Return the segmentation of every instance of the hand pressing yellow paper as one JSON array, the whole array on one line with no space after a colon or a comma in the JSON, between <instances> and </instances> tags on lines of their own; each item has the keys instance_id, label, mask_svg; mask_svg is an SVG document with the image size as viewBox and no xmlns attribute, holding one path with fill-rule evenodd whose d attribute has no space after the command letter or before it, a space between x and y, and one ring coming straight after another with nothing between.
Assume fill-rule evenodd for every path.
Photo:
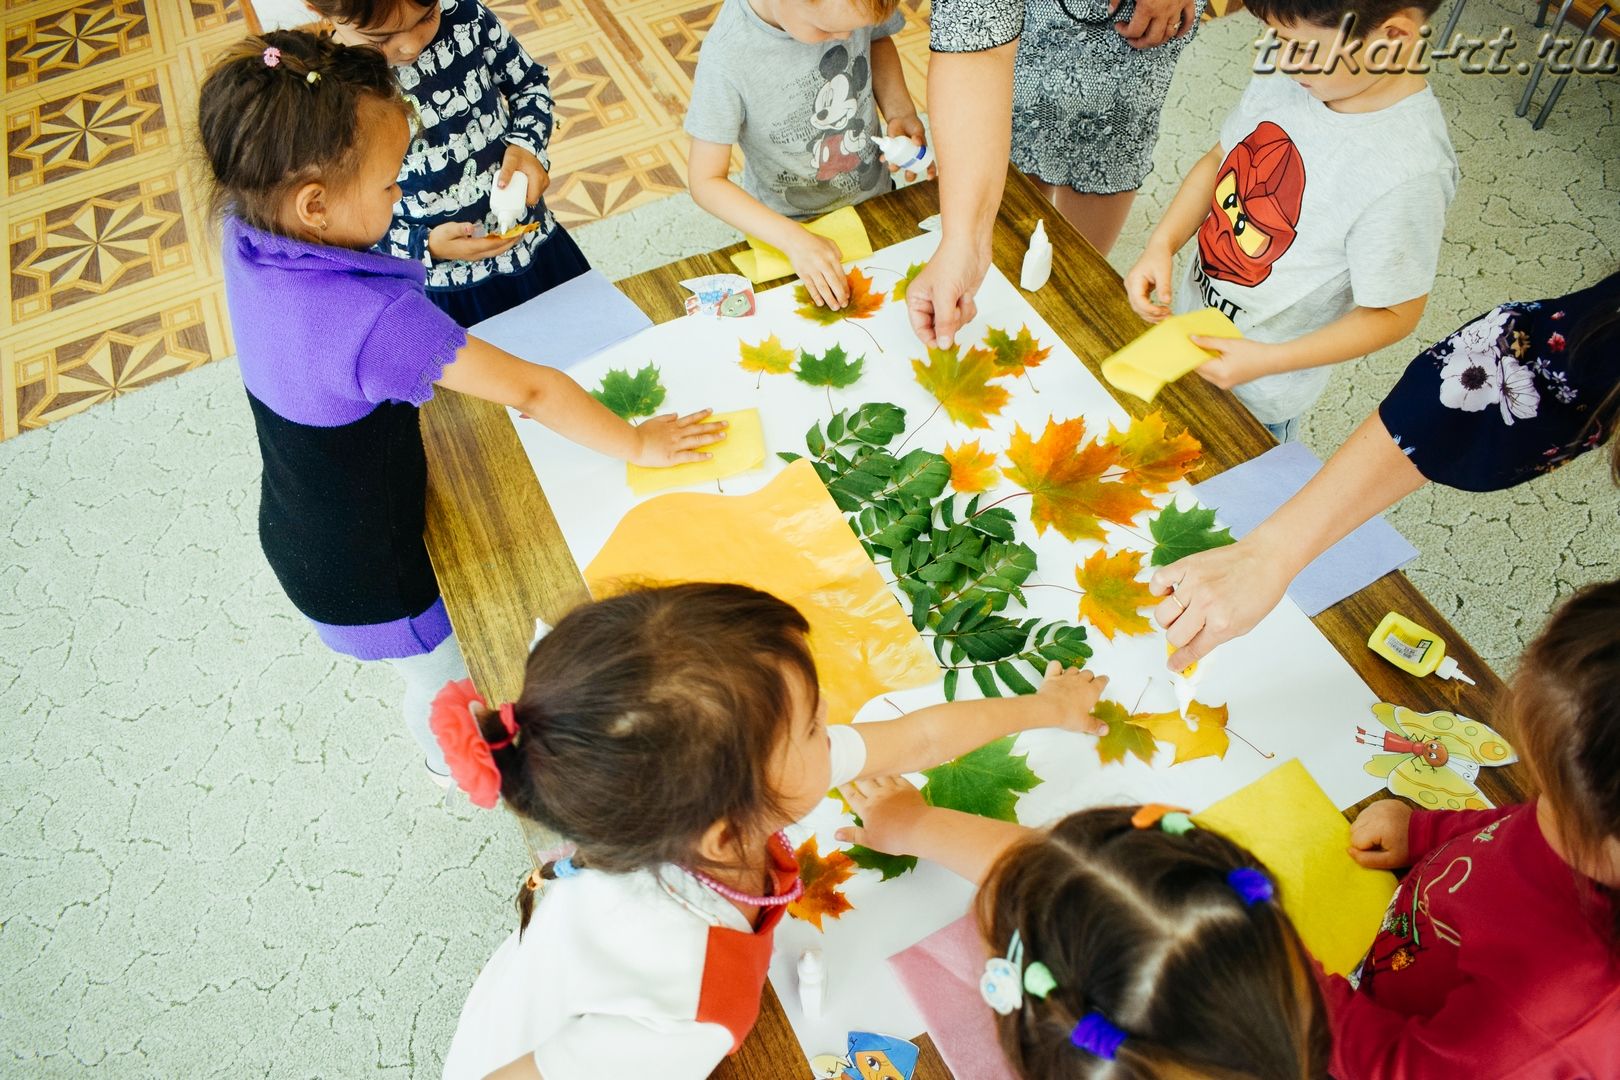
<instances>
[{"instance_id":1,"label":"hand pressing yellow paper","mask_svg":"<svg viewBox=\"0 0 1620 1080\"><path fill-rule=\"evenodd\" d=\"M762 465L766 456L760 415L756 408L733 412L714 414L709 420L728 422L725 439L702 449L714 455L709 460L657 468L627 464L627 480L633 492L638 495L725 478L749 471Z\"/></svg>"},{"instance_id":2,"label":"hand pressing yellow paper","mask_svg":"<svg viewBox=\"0 0 1620 1080\"><path fill-rule=\"evenodd\" d=\"M1103 376L1113 385L1145 401L1151 401L1163 386L1190 372L1217 355L1193 344L1189 338L1195 335L1241 339L1242 334L1227 316L1217 309L1206 307L1195 311L1167 318L1104 361L1101 366Z\"/></svg>"},{"instance_id":3,"label":"hand pressing yellow paper","mask_svg":"<svg viewBox=\"0 0 1620 1080\"><path fill-rule=\"evenodd\" d=\"M1253 852L1267 867L1279 884L1283 906L1310 951L1330 974L1347 974L1356 967L1375 938L1397 883L1391 872L1362 869L1348 855L1350 824L1298 760L1292 760L1193 817L1198 826L1216 831Z\"/></svg>"},{"instance_id":4,"label":"hand pressing yellow paper","mask_svg":"<svg viewBox=\"0 0 1620 1080\"><path fill-rule=\"evenodd\" d=\"M809 640L832 723L849 722L861 706L879 694L929 684L941 675L933 656L864 550L808 461L793 462L759 491L742 496L690 493L666 494L639 504L625 516L583 574L594 597L610 596L621 582L717 581L745 584L771 593L796 606L810 622Z\"/></svg>"},{"instance_id":5,"label":"hand pressing yellow paper","mask_svg":"<svg viewBox=\"0 0 1620 1080\"><path fill-rule=\"evenodd\" d=\"M848 206L804 225L811 233L833 240L839 247L842 260L847 262L871 256L873 249L863 223L854 207ZM730 256L737 268L755 284L790 276L794 273L791 262L783 252L754 236L747 236L751 250Z\"/></svg>"}]
</instances>

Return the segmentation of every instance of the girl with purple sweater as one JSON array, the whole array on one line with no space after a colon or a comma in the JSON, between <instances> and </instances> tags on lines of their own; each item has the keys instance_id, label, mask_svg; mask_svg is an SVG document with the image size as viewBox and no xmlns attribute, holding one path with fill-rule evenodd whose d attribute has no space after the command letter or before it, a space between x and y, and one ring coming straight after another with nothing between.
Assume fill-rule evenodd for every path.
<instances>
[{"instance_id":1,"label":"girl with purple sweater","mask_svg":"<svg viewBox=\"0 0 1620 1080\"><path fill-rule=\"evenodd\" d=\"M516 408L568 438L621 460L658 467L709 458L701 448L722 438L723 425L706 421L710 412L655 417L636 427L621 420L556 369L529 363L471 336L425 296L423 265L371 251L388 230L399 191L396 178L411 135L407 109L383 54L371 48L341 46L325 35L285 30L248 39L233 48L210 72L201 91L200 128L222 218L227 299L263 461L259 537L280 585L330 648L361 660L388 660L405 677L405 719L437 777L448 773L427 724L432 693L466 673L424 545L426 468L417 412L439 385Z\"/></svg>"}]
</instances>

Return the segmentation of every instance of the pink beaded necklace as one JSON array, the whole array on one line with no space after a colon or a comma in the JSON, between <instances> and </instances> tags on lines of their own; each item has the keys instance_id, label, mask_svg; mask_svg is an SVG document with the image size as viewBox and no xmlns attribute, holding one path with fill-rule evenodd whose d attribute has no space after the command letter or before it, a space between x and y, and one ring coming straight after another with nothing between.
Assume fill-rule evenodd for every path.
<instances>
[{"instance_id":1,"label":"pink beaded necklace","mask_svg":"<svg viewBox=\"0 0 1620 1080\"><path fill-rule=\"evenodd\" d=\"M796 878L791 888L783 893L771 896L759 896L747 894L723 884L700 870L687 868L687 872L704 885L725 899L741 905L767 908L789 904L800 898L804 887L802 879ZM791 852L792 848L785 832L779 832L772 838L780 843L785 851Z\"/></svg>"}]
</instances>

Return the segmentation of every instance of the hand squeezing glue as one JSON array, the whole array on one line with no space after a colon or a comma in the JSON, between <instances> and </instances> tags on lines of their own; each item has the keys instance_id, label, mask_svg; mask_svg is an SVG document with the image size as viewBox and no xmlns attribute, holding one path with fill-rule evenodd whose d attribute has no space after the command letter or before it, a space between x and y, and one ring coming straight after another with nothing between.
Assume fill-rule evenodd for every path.
<instances>
[{"instance_id":1,"label":"hand squeezing glue","mask_svg":"<svg viewBox=\"0 0 1620 1080\"><path fill-rule=\"evenodd\" d=\"M904 136L881 136L875 135L870 137L887 161L902 171L908 171L920 177L926 175L927 169L935 162L931 146L918 144Z\"/></svg>"},{"instance_id":2,"label":"hand squeezing glue","mask_svg":"<svg viewBox=\"0 0 1620 1080\"><path fill-rule=\"evenodd\" d=\"M514 170L505 187L492 186L490 194L490 210L497 217L498 231L503 234L514 228L527 211L527 174Z\"/></svg>"},{"instance_id":3,"label":"hand squeezing glue","mask_svg":"<svg viewBox=\"0 0 1620 1080\"><path fill-rule=\"evenodd\" d=\"M1454 658L1447 656L1445 643L1438 635L1396 612L1389 612L1375 629L1367 642L1371 650L1399 668L1420 677L1433 673L1445 679L1458 679L1471 685L1477 685L1474 680L1459 670Z\"/></svg>"}]
</instances>

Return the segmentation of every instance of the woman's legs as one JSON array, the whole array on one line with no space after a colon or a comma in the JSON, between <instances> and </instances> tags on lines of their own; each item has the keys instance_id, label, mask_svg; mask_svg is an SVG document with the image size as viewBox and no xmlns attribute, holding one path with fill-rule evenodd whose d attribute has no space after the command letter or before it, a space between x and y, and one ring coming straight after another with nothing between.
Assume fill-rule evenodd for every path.
<instances>
[{"instance_id":1,"label":"woman's legs","mask_svg":"<svg viewBox=\"0 0 1620 1080\"><path fill-rule=\"evenodd\" d=\"M1107 256L1120 235L1136 195L1136 190L1107 194L1097 194L1077 191L1067 186L1049 183L1031 174L1026 174L1048 200L1102 255Z\"/></svg>"}]
</instances>

